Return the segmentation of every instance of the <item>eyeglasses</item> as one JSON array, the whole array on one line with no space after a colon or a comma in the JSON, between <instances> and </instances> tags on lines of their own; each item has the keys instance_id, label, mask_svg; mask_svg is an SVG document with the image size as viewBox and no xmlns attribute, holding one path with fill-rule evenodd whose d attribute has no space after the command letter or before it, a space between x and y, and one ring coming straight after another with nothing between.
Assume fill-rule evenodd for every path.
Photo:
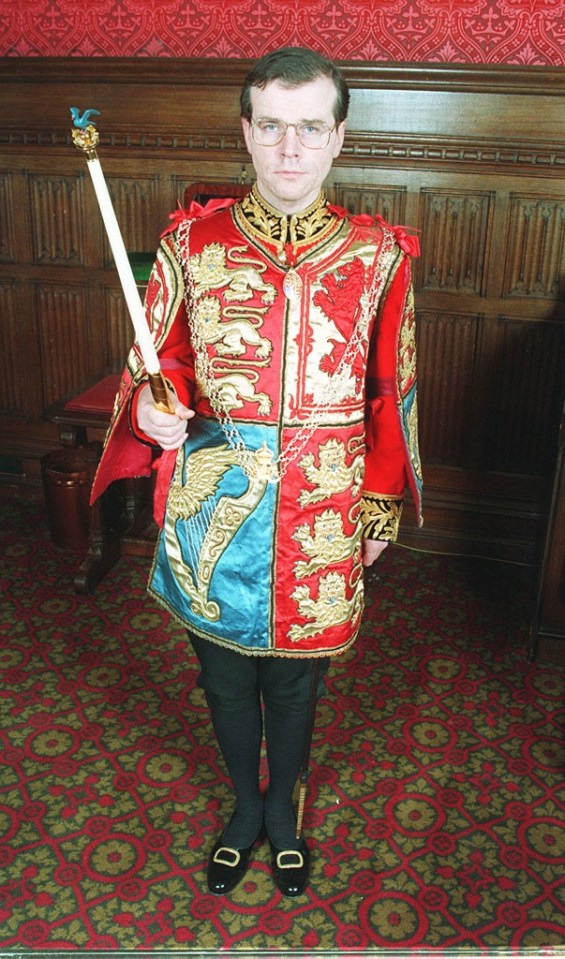
<instances>
[{"instance_id":1,"label":"eyeglasses","mask_svg":"<svg viewBox=\"0 0 565 959\"><path fill-rule=\"evenodd\" d=\"M328 145L331 134L336 127L336 123L330 128L324 121L300 121L296 123L287 123L282 120L260 119L251 121L251 128L253 140L258 144L264 146L274 146L283 141L289 127L294 127L297 136L301 144L309 149L323 149Z\"/></svg>"}]
</instances>

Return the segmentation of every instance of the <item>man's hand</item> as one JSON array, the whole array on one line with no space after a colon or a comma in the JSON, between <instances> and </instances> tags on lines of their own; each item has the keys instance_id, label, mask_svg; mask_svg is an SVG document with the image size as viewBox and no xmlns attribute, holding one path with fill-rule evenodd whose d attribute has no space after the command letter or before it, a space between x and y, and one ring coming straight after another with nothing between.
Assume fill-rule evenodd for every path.
<instances>
[{"instance_id":1,"label":"man's hand","mask_svg":"<svg viewBox=\"0 0 565 959\"><path fill-rule=\"evenodd\" d=\"M149 384L145 384L140 390L137 402L137 426L164 450L176 450L184 443L187 431L187 422L195 415L194 411L186 407L173 395L171 396L175 410L174 414L165 413L157 409L154 405Z\"/></svg>"},{"instance_id":2,"label":"man's hand","mask_svg":"<svg viewBox=\"0 0 565 959\"><path fill-rule=\"evenodd\" d=\"M362 555L363 565L367 567L371 566L379 557L388 545L388 541L384 540L375 540L364 538L362 545Z\"/></svg>"}]
</instances>

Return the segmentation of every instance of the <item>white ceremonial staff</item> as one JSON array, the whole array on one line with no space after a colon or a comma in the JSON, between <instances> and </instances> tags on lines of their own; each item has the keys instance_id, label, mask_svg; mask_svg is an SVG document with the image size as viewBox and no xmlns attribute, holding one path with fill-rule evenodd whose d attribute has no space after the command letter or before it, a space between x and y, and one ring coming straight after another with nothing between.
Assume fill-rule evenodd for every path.
<instances>
[{"instance_id":1,"label":"white ceremonial staff","mask_svg":"<svg viewBox=\"0 0 565 959\"><path fill-rule=\"evenodd\" d=\"M154 403L158 409L168 413L174 413L174 409L159 362L154 342L145 317L145 312L134 277L96 150L99 139L99 135L91 118L93 114L99 114L98 110L88 109L81 114L78 108L70 107L74 125L72 136L75 145L85 152L89 170L128 308L135 332L135 336L147 373Z\"/></svg>"}]
</instances>

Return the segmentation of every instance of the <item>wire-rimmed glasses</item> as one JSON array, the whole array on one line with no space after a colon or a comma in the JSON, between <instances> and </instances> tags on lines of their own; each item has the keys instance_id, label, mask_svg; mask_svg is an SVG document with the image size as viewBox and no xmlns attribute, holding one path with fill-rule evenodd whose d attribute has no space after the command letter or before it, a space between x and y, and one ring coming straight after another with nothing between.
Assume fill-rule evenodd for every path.
<instances>
[{"instance_id":1,"label":"wire-rimmed glasses","mask_svg":"<svg viewBox=\"0 0 565 959\"><path fill-rule=\"evenodd\" d=\"M301 144L309 149L323 149L328 145L331 134L336 127L336 123L330 127L324 121L299 121L295 123L288 123L283 120L277 119L259 118L261 119L251 121L251 128L253 140L259 145L266 146L276 146L283 140L289 127L294 127L297 136Z\"/></svg>"}]
</instances>

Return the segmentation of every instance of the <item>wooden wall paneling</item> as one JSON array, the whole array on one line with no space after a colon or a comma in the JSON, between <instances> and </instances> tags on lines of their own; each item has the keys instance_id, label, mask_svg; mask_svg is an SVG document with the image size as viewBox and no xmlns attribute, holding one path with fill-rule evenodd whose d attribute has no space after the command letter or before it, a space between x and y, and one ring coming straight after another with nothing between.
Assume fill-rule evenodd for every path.
<instances>
[{"instance_id":1,"label":"wooden wall paneling","mask_svg":"<svg viewBox=\"0 0 565 959\"><path fill-rule=\"evenodd\" d=\"M38 325L37 331L41 352L41 365L43 372L43 401L45 410L59 399L68 397L79 391L85 381L97 376L104 365L104 338L100 326L91 320L92 314L89 291L81 285L68 282L64 284L37 282L36 286L36 313Z\"/></svg>"},{"instance_id":2,"label":"wooden wall paneling","mask_svg":"<svg viewBox=\"0 0 565 959\"><path fill-rule=\"evenodd\" d=\"M501 470L529 475L547 476L553 465L554 455L552 439L563 399L561 392L565 367L565 326L561 323L545 322L531 318L501 315L497 319L498 345L493 366L493 374L486 385L489 392L489 406L496 413L488 420L489 428L488 458L482 467L487 470Z\"/></svg>"},{"instance_id":3,"label":"wooden wall paneling","mask_svg":"<svg viewBox=\"0 0 565 959\"><path fill-rule=\"evenodd\" d=\"M40 356L35 329L35 312L33 308L33 290L21 271L21 267L30 261L30 224L29 205L27 201L27 178L24 171L11 168L12 164L5 162L2 180L4 208L2 212L2 242L3 255L0 259L1 314L0 333L0 349L2 353L3 374L0 390L0 416L6 416L9 422L17 424L17 429L21 431L22 421L35 419L42 406L42 380Z\"/></svg>"},{"instance_id":4,"label":"wooden wall paneling","mask_svg":"<svg viewBox=\"0 0 565 959\"><path fill-rule=\"evenodd\" d=\"M470 470L478 470L485 412L480 382L480 359L488 316L486 297L486 275L493 235L496 195L493 190L484 191L468 177L451 176L447 173L436 179L436 186L422 184L419 193L419 221L424 239L421 257L415 269L420 336L427 335L420 351L419 372L421 396L422 448L425 462Z\"/></svg>"},{"instance_id":5,"label":"wooden wall paneling","mask_svg":"<svg viewBox=\"0 0 565 959\"><path fill-rule=\"evenodd\" d=\"M561 101L563 71L545 71L545 90L536 89L535 71L522 70L522 81L510 70L471 69L464 80L464 71L454 69L445 73L443 85L434 66L428 65L418 75L412 72L412 89L406 84L396 83L392 76L389 84L377 78L378 68L364 71L352 100L348 121L350 129L367 134L367 150L371 139L376 153L384 149L382 133L395 134L394 140L388 142L387 155L398 160L429 158L442 165L448 161L495 162L506 161L538 164L543 172L555 156L556 134L564 126ZM537 81L543 85L544 71L537 71ZM494 89L488 90L489 78Z\"/></svg>"},{"instance_id":6,"label":"wooden wall paneling","mask_svg":"<svg viewBox=\"0 0 565 959\"><path fill-rule=\"evenodd\" d=\"M104 371L119 373L123 369L125 361L131 347L133 338L131 322L121 287L117 285L109 286L105 285L101 287L100 308L98 315L94 321L104 326L105 346ZM143 290L140 288L140 295L143 300Z\"/></svg>"},{"instance_id":7,"label":"wooden wall paneling","mask_svg":"<svg viewBox=\"0 0 565 959\"><path fill-rule=\"evenodd\" d=\"M33 313L29 303L29 291L18 281L3 279L0 284L0 412L11 418L23 418L27 416L33 416L41 402L41 382L37 377L36 372L39 367L38 358L35 354L35 339L30 330L28 317Z\"/></svg>"},{"instance_id":8,"label":"wooden wall paneling","mask_svg":"<svg viewBox=\"0 0 565 959\"><path fill-rule=\"evenodd\" d=\"M30 171L27 176L28 192L28 209L32 210L30 260L35 265L45 265L86 266L86 258L83 238L85 233L84 214L85 201L82 181L75 176L68 176L56 174L38 174Z\"/></svg>"},{"instance_id":9,"label":"wooden wall paneling","mask_svg":"<svg viewBox=\"0 0 565 959\"><path fill-rule=\"evenodd\" d=\"M385 185L371 184L364 186L359 186L341 181L328 190L328 197L336 204L356 214L375 215L381 215L388 223L400 224L405 222L407 186L386 187Z\"/></svg>"},{"instance_id":10,"label":"wooden wall paneling","mask_svg":"<svg viewBox=\"0 0 565 959\"><path fill-rule=\"evenodd\" d=\"M135 169L127 176L123 175L117 176L106 174L108 188L126 248L132 251L156 250L160 232L164 226L160 212L165 204L159 176L155 173L149 175L139 169ZM113 261L109 245L105 236L104 241L104 266L111 266Z\"/></svg>"},{"instance_id":11,"label":"wooden wall paneling","mask_svg":"<svg viewBox=\"0 0 565 959\"><path fill-rule=\"evenodd\" d=\"M418 312L418 354L420 439L424 463L458 467L473 466L474 434L475 430L474 369L482 319L481 315L466 315L430 312L423 310Z\"/></svg>"},{"instance_id":12,"label":"wooden wall paneling","mask_svg":"<svg viewBox=\"0 0 565 959\"><path fill-rule=\"evenodd\" d=\"M12 264L16 263L16 246L15 242L16 226L16 219L15 214L16 206L13 193L13 176L10 170L0 170L0 263Z\"/></svg>"},{"instance_id":13,"label":"wooden wall paneling","mask_svg":"<svg viewBox=\"0 0 565 959\"><path fill-rule=\"evenodd\" d=\"M26 151L20 164L13 157L11 174L14 179L14 192L19 204L17 212L16 240L18 244L17 259L18 267L24 265L46 269L62 267L74 269L83 267L89 262L88 231L87 227L89 202L88 191L84 189L82 173L77 167L73 154L67 157L48 156L33 148Z\"/></svg>"},{"instance_id":14,"label":"wooden wall paneling","mask_svg":"<svg viewBox=\"0 0 565 959\"><path fill-rule=\"evenodd\" d=\"M492 234L493 209L495 196L494 191L482 192L475 190L432 189L425 187L420 194L422 207L419 221L425 241L417 269L418 281L418 290L483 296L485 291L485 266L487 262Z\"/></svg>"},{"instance_id":15,"label":"wooden wall paneling","mask_svg":"<svg viewBox=\"0 0 565 959\"><path fill-rule=\"evenodd\" d=\"M541 194L526 194L511 192L510 197L510 208L507 257L505 267L504 296L510 298L527 296L554 300L559 293L561 279L565 276L565 195L552 192Z\"/></svg>"},{"instance_id":16,"label":"wooden wall paneling","mask_svg":"<svg viewBox=\"0 0 565 959\"><path fill-rule=\"evenodd\" d=\"M378 212L390 220L419 228L423 255L414 265L419 332L420 412L425 481L425 527L418 532L407 519L402 535L418 545L533 560L543 518L551 462L549 434L557 404L561 340L565 322L557 294L564 269L563 215L565 156L564 73L548 69L350 63L345 69L353 94L345 146L328 181L328 196L357 214ZM109 252L84 156L71 143L69 106L99 108L100 156L128 247L152 251L188 183L207 179L239 181L242 171L253 179L238 120L238 92L247 62L68 59L22 61L0 61L0 82L6 107L0 117L0 306L7 324L0 343L21 354L6 369L5 402L16 400L17 411L0 409L0 438L28 464L55 441L51 425L44 419L48 401L64 397L92 379L121 369L131 341L129 321ZM68 364L60 365L54 349L54 334L69 343ZM32 393L21 385L31 379ZM24 418L25 432L15 425Z\"/></svg>"}]
</instances>

